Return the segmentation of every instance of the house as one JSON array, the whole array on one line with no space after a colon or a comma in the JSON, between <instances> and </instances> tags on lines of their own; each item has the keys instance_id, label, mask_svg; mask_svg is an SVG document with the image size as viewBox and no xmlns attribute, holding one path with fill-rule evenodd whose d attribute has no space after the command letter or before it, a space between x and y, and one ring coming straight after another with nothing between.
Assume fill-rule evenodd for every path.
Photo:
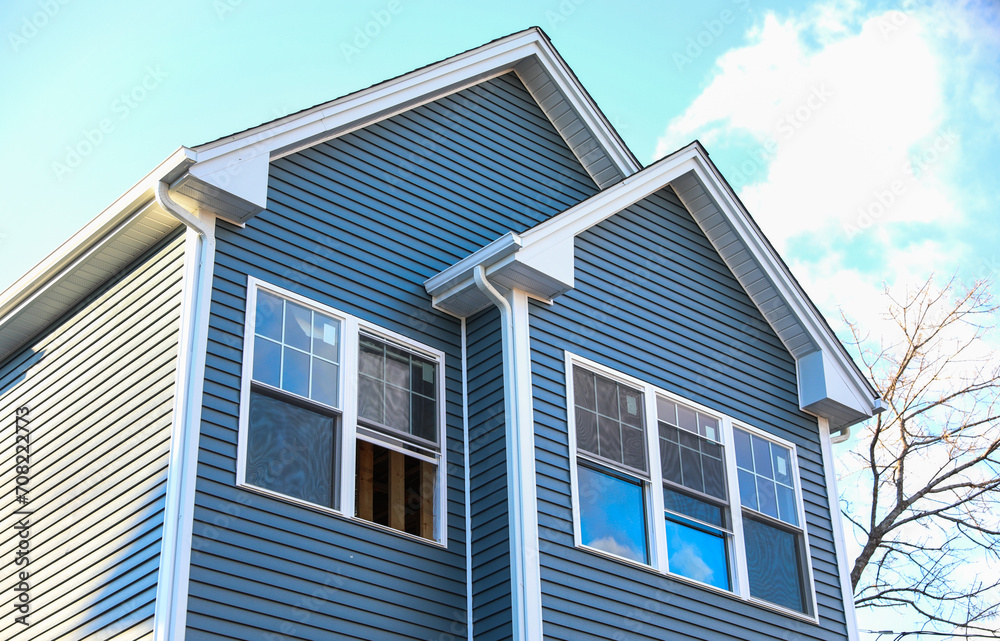
<instances>
[{"instance_id":1,"label":"house","mask_svg":"<svg viewBox=\"0 0 1000 641\"><path fill-rule=\"evenodd\" d=\"M829 443L881 409L879 399L697 141L644 168L637 162L540 29L529 29L348 96L200 146L180 149L0 297L0 412L4 447L0 635L6 639L857 639Z\"/></svg>"}]
</instances>

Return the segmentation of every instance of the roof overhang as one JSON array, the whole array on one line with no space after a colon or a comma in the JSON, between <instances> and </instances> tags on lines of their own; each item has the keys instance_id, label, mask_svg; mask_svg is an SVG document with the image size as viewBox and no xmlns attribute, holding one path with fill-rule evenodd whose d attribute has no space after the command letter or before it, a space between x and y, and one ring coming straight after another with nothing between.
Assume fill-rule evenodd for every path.
<instances>
[{"instance_id":1,"label":"roof overhang","mask_svg":"<svg viewBox=\"0 0 1000 641\"><path fill-rule=\"evenodd\" d=\"M532 28L500 39L464 53L338 99L209 143L178 150L46 259L0 295L0 360L6 357L180 225L155 202L154 190L161 180L170 185L170 196L189 211L203 211L240 226L266 207L270 161L355 130L511 71L516 73L598 185L604 188L639 170L640 165L540 29Z\"/></svg>"},{"instance_id":2,"label":"roof overhang","mask_svg":"<svg viewBox=\"0 0 1000 641\"><path fill-rule=\"evenodd\" d=\"M476 286L471 273L481 263L491 281L504 287L521 289L537 299L550 300L574 287L574 242L577 235L667 186L671 186L797 363L800 408L829 420L833 431L867 419L883 409L879 397L750 216L697 141L518 236L507 235L427 280L424 285L437 308L463 318L486 308L489 302Z\"/></svg>"},{"instance_id":3,"label":"roof overhang","mask_svg":"<svg viewBox=\"0 0 1000 641\"><path fill-rule=\"evenodd\" d=\"M178 195L201 201L207 196L223 202L228 208L227 217L241 223L266 207L268 167L270 162L308 147L332 139L511 71L515 72L601 189L641 169L639 164L540 29L532 28L344 97L219 140L195 147L198 163L190 170L191 181L178 185Z\"/></svg>"}]
</instances>

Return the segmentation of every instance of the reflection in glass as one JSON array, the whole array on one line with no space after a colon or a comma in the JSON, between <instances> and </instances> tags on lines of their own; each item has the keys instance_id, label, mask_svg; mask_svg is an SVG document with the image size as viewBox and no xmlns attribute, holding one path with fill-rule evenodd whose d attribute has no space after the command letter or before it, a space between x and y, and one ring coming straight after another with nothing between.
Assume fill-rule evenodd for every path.
<instances>
[{"instance_id":1,"label":"reflection in glass","mask_svg":"<svg viewBox=\"0 0 1000 641\"><path fill-rule=\"evenodd\" d=\"M581 536L582 544L642 563L648 563L643 491L640 483L627 480L581 465L578 469Z\"/></svg>"},{"instance_id":2,"label":"reflection in glass","mask_svg":"<svg viewBox=\"0 0 1000 641\"><path fill-rule=\"evenodd\" d=\"M730 590L726 540L724 535L680 517L668 516L666 520L668 563L671 572L726 590Z\"/></svg>"}]
</instances>

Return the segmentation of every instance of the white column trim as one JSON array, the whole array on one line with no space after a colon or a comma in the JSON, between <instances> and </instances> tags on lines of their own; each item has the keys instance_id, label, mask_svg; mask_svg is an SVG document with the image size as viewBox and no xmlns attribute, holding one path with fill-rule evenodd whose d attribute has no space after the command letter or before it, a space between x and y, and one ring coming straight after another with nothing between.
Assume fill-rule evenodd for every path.
<instances>
[{"instance_id":1,"label":"white column trim","mask_svg":"<svg viewBox=\"0 0 1000 641\"><path fill-rule=\"evenodd\" d=\"M839 571L842 595L849 641L860 641L860 637L850 580L849 561L847 557L846 539L840 507L834 457L832 452L830 428L828 419L821 417L817 417L820 435L822 458L827 487L830 494L828 500L830 507L831 519L837 563Z\"/></svg>"}]
</instances>

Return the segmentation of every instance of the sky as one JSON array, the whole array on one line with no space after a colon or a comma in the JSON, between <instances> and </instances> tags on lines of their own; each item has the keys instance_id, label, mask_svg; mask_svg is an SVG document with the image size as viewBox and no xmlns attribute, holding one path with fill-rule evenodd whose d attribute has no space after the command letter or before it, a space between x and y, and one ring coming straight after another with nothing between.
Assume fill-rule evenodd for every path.
<instances>
[{"instance_id":1,"label":"sky","mask_svg":"<svg viewBox=\"0 0 1000 641\"><path fill-rule=\"evenodd\" d=\"M883 286L899 288L934 274L940 279L998 277L1000 234L996 202L1000 204L1000 13L995 2L900 2L717 0L702 2L565 0L448 2L403 0L270 2L263 0L84 1L64 0L4 0L0 5L0 254L0 290L7 288L180 146L193 146L332 99L531 26L542 28L643 165L698 138L803 286L838 332L842 314L879 333Z\"/></svg>"}]
</instances>

